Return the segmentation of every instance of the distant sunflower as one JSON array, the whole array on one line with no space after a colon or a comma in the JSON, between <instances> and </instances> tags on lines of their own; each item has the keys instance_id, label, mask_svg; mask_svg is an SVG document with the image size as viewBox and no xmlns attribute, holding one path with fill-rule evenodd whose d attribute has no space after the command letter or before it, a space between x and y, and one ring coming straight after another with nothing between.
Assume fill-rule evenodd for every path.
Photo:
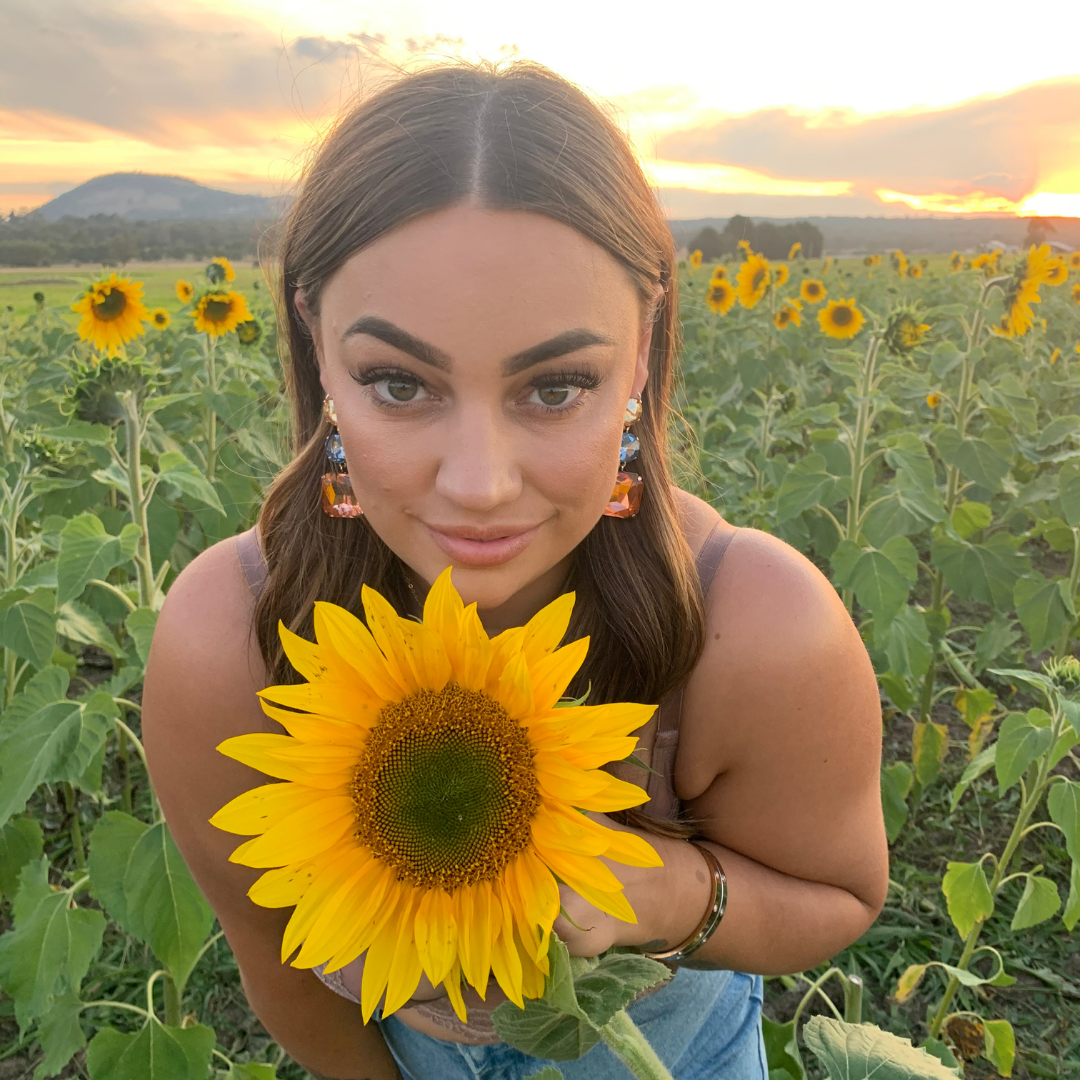
<instances>
[{"instance_id":1,"label":"distant sunflower","mask_svg":"<svg viewBox=\"0 0 1080 1080\"><path fill-rule=\"evenodd\" d=\"M917 279L922 277L923 267L919 265L911 265L908 269L907 274L909 278Z\"/></svg>"},{"instance_id":2,"label":"distant sunflower","mask_svg":"<svg viewBox=\"0 0 1080 1080\"><path fill-rule=\"evenodd\" d=\"M707 303L711 311L715 314L725 315L730 311L736 300L736 290L725 278L718 278L714 277L710 283L706 298Z\"/></svg>"},{"instance_id":3,"label":"distant sunflower","mask_svg":"<svg viewBox=\"0 0 1080 1080\"><path fill-rule=\"evenodd\" d=\"M1068 279L1068 268L1064 258L1056 258L1048 261L1047 264L1045 278L1045 283L1052 286L1063 284Z\"/></svg>"},{"instance_id":4,"label":"distant sunflower","mask_svg":"<svg viewBox=\"0 0 1080 1080\"><path fill-rule=\"evenodd\" d=\"M882 257L880 254L873 254L866 257L863 261L869 266L876 266L881 265Z\"/></svg>"},{"instance_id":5,"label":"distant sunflower","mask_svg":"<svg viewBox=\"0 0 1080 1080\"><path fill-rule=\"evenodd\" d=\"M192 313L195 320L195 329L215 337L232 331L241 323L249 321L253 318L247 308L245 299L241 294L231 290L227 292L218 291L206 293L201 297Z\"/></svg>"},{"instance_id":6,"label":"distant sunflower","mask_svg":"<svg viewBox=\"0 0 1080 1080\"><path fill-rule=\"evenodd\" d=\"M716 280L727 279L728 272L727 267L719 263L714 269L711 276L710 284Z\"/></svg>"},{"instance_id":7,"label":"distant sunflower","mask_svg":"<svg viewBox=\"0 0 1080 1080\"><path fill-rule=\"evenodd\" d=\"M800 297L804 302L813 304L818 303L826 297L827 291L823 282L817 279L807 279L802 282L800 290Z\"/></svg>"},{"instance_id":8,"label":"distant sunflower","mask_svg":"<svg viewBox=\"0 0 1080 1080\"><path fill-rule=\"evenodd\" d=\"M890 317L886 325L883 340L887 350L894 355L901 356L907 355L924 344L930 325L922 322L917 307L906 306L896 310Z\"/></svg>"},{"instance_id":9,"label":"distant sunflower","mask_svg":"<svg viewBox=\"0 0 1080 1080\"><path fill-rule=\"evenodd\" d=\"M150 320L155 328L159 330L164 330L171 324L171 317L167 310L159 307L153 310L150 315Z\"/></svg>"},{"instance_id":10,"label":"distant sunflower","mask_svg":"<svg viewBox=\"0 0 1080 1080\"><path fill-rule=\"evenodd\" d=\"M740 239L737 244L737 248L748 254L752 252L751 246L749 241L745 239Z\"/></svg>"},{"instance_id":11,"label":"distant sunflower","mask_svg":"<svg viewBox=\"0 0 1080 1080\"><path fill-rule=\"evenodd\" d=\"M689 254L688 261L691 268L697 270L701 266L703 259L703 254L701 250L695 250Z\"/></svg>"},{"instance_id":12,"label":"distant sunflower","mask_svg":"<svg viewBox=\"0 0 1080 1080\"><path fill-rule=\"evenodd\" d=\"M1072 299L1078 304L1080 304L1080 283L1078 283L1073 285L1071 292Z\"/></svg>"},{"instance_id":13,"label":"distant sunflower","mask_svg":"<svg viewBox=\"0 0 1080 1080\"><path fill-rule=\"evenodd\" d=\"M849 300L830 300L824 309L818 313L819 324L823 332L831 337L839 339L852 338L856 336L866 319L856 305L856 300L853 298Z\"/></svg>"},{"instance_id":14,"label":"distant sunflower","mask_svg":"<svg viewBox=\"0 0 1080 1080\"><path fill-rule=\"evenodd\" d=\"M239 342L243 345L251 345L256 343L260 339L262 331L261 325L257 320L251 319L240 323L236 326L236 331Z\"/></svg>"},{"instance_id":15,"label":"distant sunflower","mask_svg":"<svg viewBox=\"0 0 1080 1080\"><path fill-rule=\"evenodd\" d=\"M1050 254L1049 244L1037 246L1033 244L1014 271L1005 291L1004 312L994 332L1000 336L1010 338L1023 336L1033 327L1035 318L1031 305L1040 302L1039 287L1047 281L1051 266L1055 261Z\"/></svg>"},{"instance_id":16,"label":"distant sunflower","mask_svg":"<svg viewBox=\"0 0 1080 1080\"><path fill-rule=\"evenodd\" d=\"M961 271L964 265L964 258L958 251L954 250L949 259L949 263L950 271L955 273Z\"/></svg>"},{"instance_id":17,"label":"distant sunflower","mask_svg":"<svg viewBox=\"0 0 1080 1080\"><path fill-rule=\"evenodd\" d=\"M801 326L801 314L802 304L796 299L787 299L777 311L774 316L774 323L778 329L785 329L790 325Z\"/></svg>"},{"instance_id":18,"label":"distant sunflower","mask_svg":"<svg viewBox=\"0 0 1080 1080\"><path fill-rule=\"evenodd\" d=\"M182 303L186 303L190 302L194 295L194 288L191 283L184 280L178 280L176 284L176 294L178 298Z\"/></svg>"},{"instance_id":19,"label":"distant sunflower","mask_svg":"<svg viewBox=\"0 0 1080 1080\"><path fill-rule=\"evenodd\" d=\"M747 309L752 309L763 298L770 283L771 275L769 261L759 254L749 253L736 278L737 293L740 304Z\"/></svg>"},{"instance_id":20,"label":"distant sunflower","mask_svg":"<svg viewBox=\"0 0 1080 1080\"><path fill-rule=\"evenodd\" d=\"M926 403L930 408L935 409L939 407L942 401L942 394L938 392L932 392L926 396Z\"/></svg>"},{"instance_id":21,"label":"distant sunflower","mask_svg":"<svg viewBox=\"0 0 1080 1080\"><path fill-rule=\"evenodd\" d=\"M790 275L788 265L781 263L775 269L772 282L773 288L780 288L788 281Z\"/></svg>"},{"instance_id":22,"label":"distant sunflower","mask_svg":"<svg viewBox=\"0 0 1080 1080\"><path fill-rule=\"evenodd\" d=\"M81 339L90 341L96 349L113 357L129 342L146 331L142 323L151 317L142 300L144 284L119 277L113 272L108 279L93 283L71 309L82 316L77 331Z\"/></svg>"},{"instance_id":23,"label":"distant sunflower","mask_svg":"<svg viewBox=\"0 0 1080 1080\"><path fill-rule=\"evenodd\" d=\"M1080 270L1080 250L1072 253L1068 256L1068 265L1071 270Z\"/></svg>"},{"instance_id":24,"label":"distant sunflower","mask_svg":"<svg viewBox=\"0 0 1080 1080\"><path fill-rule=\"evenodd\" d=\"M230 283L237 277L230 261L224 257L214 257L206 269L206 276L213 284Z\"/></svg>"},{"instance_id":25,"label":"distant sunflower","mask_svg":"<svg viewBox=\"0 0 1080 1080\"><path fill-rule=\"evenodd\" d=\"M1061 355L1061 351L1060 348L1054 348L1051 353L1048 359L1051 365L1057 362Z\"/></svg>"},{"instance_id":26,"label":"distant sunflower","mask_svg":"<svg viewBox=\"0 0 1080 1080\"><path fill-rule=\"evenodd\" d=\"M802 244L797 240L791 247L789 251L788 258L789 260L793 260L802 249Z\"/></svg>"},{"instance_id":27,"label":"distant sunflower","mask_svg":"<svg viewBox=\"0 0 1080 1080\"><path fill-rule=\"evenodd\" d=\"M260 690L263 710L289 734L262 732L228 738L217 750L278 780L242 793L209 819L220 830L252 837L234 850L229 861L265 871L247 893L262 908L293 908L280 944L283 963L299 948L291 966L336 971L366 953L360 1002L366 1023L385 992L384 1017L406 1004L423 976L444 987L457 1015L464 1021L463 980L485 997L491 975L514 1004L543 995L552 926L560 911L559 881L614 918L635 923L635 914L607 860L644 868L663 865L655 850L637 834L607 828L581 811L610 812L647 802L647 792L602 770L601 766L632 754L637 740L630 734L646 722L656 707L622 702L592 706L559 704L587 654L587 637L558 648L570 621L574 596L566 593L521 626L489 639L472 604L465 608L447 569L427 594L421 623L400 617L380 594L364 585L361 596L367 623L330 602L314 604L315 643L279 628L284 651L306 682Z\"/></svg>"},{"instance_id":28,"label":"distant sunflower","mask_svg":"<svg viewBox=\"0 0 1080 1080\"><path fill-rule=\"evenodd\" d=\"M891 264L898 275L903 277L907 275L908 265L908 261L904 253L897 248L890 257Z\"/></svg>"}]
</instances>

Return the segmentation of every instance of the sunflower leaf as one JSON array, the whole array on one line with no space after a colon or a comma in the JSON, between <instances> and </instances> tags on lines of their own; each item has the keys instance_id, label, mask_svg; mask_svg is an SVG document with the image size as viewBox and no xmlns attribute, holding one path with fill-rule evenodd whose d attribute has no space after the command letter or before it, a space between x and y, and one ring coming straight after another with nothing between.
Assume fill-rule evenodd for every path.
<instances>
[{"instance_id":1,"label":"sunflower leaf","mask_svg":"<svg viewBox=\"0 0 1080 1080\"><path fill-rule=\"evenodd\" d=\"M213 1029L201 1024L183 1028L164 1026L155 1017L151 1017L139 1032L123 1034L109 1027L100 1029L88 1045L86 1058L91 1080L203 1080L207 1072L215 1038Z\"/></svg>"},{"instance_id":2,"label":"sunflower leaf","mask_svg":"<svg viewBox=\"0 0 1080 1080\"><path fill-rule=\"evenodd\" d=\"M574 990L578 1005L596 1027L604 1027L621 1010L630 1004L640 991L649 989L673 977L671 970L657 961L632 953L615 953L603 956L596 967L575 979Z\"/></svg>"},{"instance_id":3,"label":"sunflower leaf","mask_svg":"<svg viewBox=\"0 0 1080 1080\"><path fill-rule=\"evenodd\" d=\"M865 1080L872 1076L877 1080L953 1080L960 1074L954 1069L947 1068L940 1060L903 1039L869 1024L854 1025L822 1016L813 1016L806 1024L803 1030L805 1044L826 1069L831 1080Z\"/></svg>"}]
</instances>

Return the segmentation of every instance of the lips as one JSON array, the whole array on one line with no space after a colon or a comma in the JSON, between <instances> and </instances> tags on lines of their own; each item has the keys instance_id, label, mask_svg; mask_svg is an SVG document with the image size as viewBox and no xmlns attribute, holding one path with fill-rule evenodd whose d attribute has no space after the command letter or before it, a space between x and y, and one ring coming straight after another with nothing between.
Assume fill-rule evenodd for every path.
<instances>
[{"instance_id":1,"label":"lips","mask_svg":"<svg viewBox=\"0 0 1080 1080\"><path fill-rule=\"evenodd\" d=\"M539 526L524 528L517 526L466 527L426 525L435 544L456 564L478 568L496 566L508 562L526 549L537 533Z\"/></svg>"}]
</instances>

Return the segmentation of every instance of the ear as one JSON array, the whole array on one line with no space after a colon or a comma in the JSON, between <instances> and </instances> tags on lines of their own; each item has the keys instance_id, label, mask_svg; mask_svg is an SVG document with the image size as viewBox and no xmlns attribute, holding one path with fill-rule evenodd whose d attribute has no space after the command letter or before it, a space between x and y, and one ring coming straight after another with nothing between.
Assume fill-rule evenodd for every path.
<instances>
[{"instance_id":1,"label":"ear","mask_svg":"<svg viewBox=\"0 0 1080 1080\"><path fill-rule=\"evenodd\" d=\"M321 379L324 369L321 353L321 346L318 333L318 320L311 312L308 306L306 297L303 289L298 287L294 295L294 304L296 312L312 340Z\"/></svg>"},{"instance_id":2,"label":"ear","mask_svg":"<svg viewBox=\"0 0 1080 1080\"><path fill-rule=\"evenodd\" d=\"M665 294L663 286L658 283L654 285L652 299L645 307L638 344L638 349L631 396L640 398L646 384L649 373L649 364L654 326L660 313Z\"/></svg>"}]
</instances>

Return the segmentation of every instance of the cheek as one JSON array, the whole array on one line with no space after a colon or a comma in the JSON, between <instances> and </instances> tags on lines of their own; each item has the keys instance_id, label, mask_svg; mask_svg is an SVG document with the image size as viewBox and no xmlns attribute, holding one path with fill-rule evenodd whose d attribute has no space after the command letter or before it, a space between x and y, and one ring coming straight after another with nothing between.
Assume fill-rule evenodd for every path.
<instances>
[{"instance_id":1,"label":"cheek","mask_svg":"<svg viewBox=\"0 0 1080 1080\"><path fill-rule=\"evenodd\" d=\"M415 498L432 486L438 463L432 439L424 436L402 437L401 431L368 418L348 420L343 417L338 425L354 489L366 513L377 511L379 507Z\"/></svg>"},{"instance_id":2,"label":"cheek","mask_svg":"<svg viewBox=\"0 0 1080 1080\"><path fill-rule=\"evenodd\" d=\"M621 424L601 423L594 418L587 423L566 423L566 430L545 439L543 452L531 455L525 464L526 478L529 484L565 515L576 517L580 515L588 519L590 528L609 500L618 470L618 454L622 428Z\"/></svg>"}]
</instances>

